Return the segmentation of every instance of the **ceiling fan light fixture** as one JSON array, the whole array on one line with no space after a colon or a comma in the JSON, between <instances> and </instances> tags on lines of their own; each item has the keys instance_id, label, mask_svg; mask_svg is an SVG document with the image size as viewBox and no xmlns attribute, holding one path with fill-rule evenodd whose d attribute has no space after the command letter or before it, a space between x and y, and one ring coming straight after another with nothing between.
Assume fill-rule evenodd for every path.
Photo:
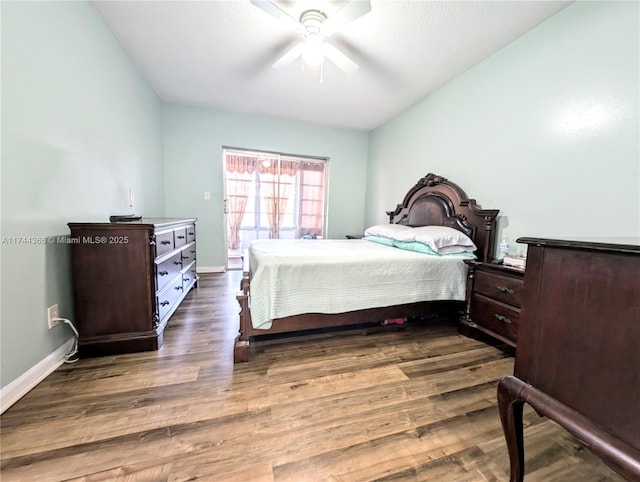
<instances>
[{"instance_id":1,"label":"ceiling fan light fixture","mask_svg":"<svg viewBox=\"0 0 640 482\"><path fill-rule=\"evenodd\" d=\"M324 39L339 29L344 25L357 19L368 13L371 9L370 0L348 0L335 12L329 17L321 10L313 9L303 11L297 20L277 5L276 0L250 0L252 4L274 17L282 20L289 25L293 25L296 31L302 33L303 39L285 53L272 64L273 69L279 69L300 58L302 69L306 66L320 66L320 74L322 83L322 71L325 59L330 61L346 74L351 75L358 71L358 65L346 55L328 41Z\"/></svg>"},{"instance_id":2,"label":"ceiling fan light fixture","mask_svg":"<svg viewBox=\"0 0 640 482\"><path fill-rule=\"evenodd\" d=\"M299 20L304 29L304 35L305 39L303 44L302 59L305 64L311 66L317 66L321 64L324 59L323 44L323 37L322 26L327 17L321 11L315 10L307 10L302 13Z\"/></svg>"},{"instance_id":3,"label":"ceiling fan light fixture","mask_svg":"<svg viewBox=\"0 0 640 482\"><path fill-rule=\"evenodd\" d=\"M310 37L305 40L303 48L302 59L304 63L310 66L318 66L323 62L324 58L324 52L322 40L318 37Z\"/></svg>"}]
</instances>

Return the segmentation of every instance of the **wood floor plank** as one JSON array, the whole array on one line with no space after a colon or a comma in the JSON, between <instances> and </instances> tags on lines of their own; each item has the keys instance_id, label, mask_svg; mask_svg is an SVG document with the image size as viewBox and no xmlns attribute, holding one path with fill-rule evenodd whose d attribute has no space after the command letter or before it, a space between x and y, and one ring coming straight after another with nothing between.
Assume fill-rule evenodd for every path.
<instances>
[{"instance_id":1,"label":"wood floor plank","mask_svg":"<svg viewBox=\"0 0 640 482\"><path fill-rule=\"evenodd\" d=\"M499 379L513 371L512 353L505 346L494 346L458 335L455 324L433 321L387 326L372 324L345 330L276 339L261 338L256 344L258 355L251 363L233 365L233 344L238 328L238 306L234 297L239 285L240 272L202 275L198 288L190 293L170 321L159 351L86 359L59 368L0 417L0 476L3 481L167 481L263 482L370 481L507 481L509 468L505 442L497 411L496 387ZM525 408L526 481L538 482L572 482L618 481L623 480L558 425Z\"/></svg>"},{"instance_id":2,"label":"wood floor plank","mask_svg":"<svg viewBox=\"0 0 640 482\"><path fill-rule=\"evenodd\" d=\"M189 458L189 464L182 464L174 469L168 482L187 482L196 480L199 482L203 481L208 482L217 482L221 480L228 482L273 482L273 477L271 465L267 463L261 464L255 464L239 467L223 474L219 472L214 468L207 465L206 460Z\"/></svg>"},{"instance_id":3,"label":"wood floor plank","mask_svg":"<svg viewBox=\"0 0 640 482\"><path fill-rule=\"evenodd\" d=\"M495 406L476 413L472 419L466 415L440 420L430 424L419 426L412 430L377 438L372 438L364 442L318 455L310 459L274 467L274 477L276 481L295 481L298 473L304 473L306 467L320 468L324 472L329 473L335 480L346 481L362 481L371 480L397 472L405 471L421 463L445 457L460 450L467 443L475 444L478 439L489 434L493 435L500 428L486 422L495 417Z\"/></svg>"},{"instance_id":4,"label":"wood floor plank","mask_svg":"<svg viewBox=\"0 0 640 482\"><path fill-rule=\"evenodd\" d=\"M172 463L158 465L154 462L148 462L148 463L122 467L97 473L87 476L82 476L71 479L67 482L104 482L116 480L120 480L126 482L167 482L171 473Z\"/></svg>"}]
</instances>

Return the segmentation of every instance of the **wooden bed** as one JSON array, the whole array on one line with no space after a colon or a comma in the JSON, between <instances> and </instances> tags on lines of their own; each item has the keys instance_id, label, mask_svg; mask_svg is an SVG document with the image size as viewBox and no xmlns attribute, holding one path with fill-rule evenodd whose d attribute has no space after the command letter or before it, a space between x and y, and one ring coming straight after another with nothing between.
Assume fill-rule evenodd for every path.
<instances>
[{"instance_id":1,"label":"wooden bed","mask_svg":"<svg viewBox=\"0 0 640 482\"><path fill-rule=\"evenodd\" d=\"M463 232L472 239L477 247L476 255L480 261L490 261L494 253L496 218L499 210L484 210L479 208L474 199L469 199L460 187L443 177L431 173L420 179L407 193L402 203L397 205L396 210L387 212L390 223L399 224L415 227L432 225L452 227ZM380 307L334 314L308 313L274 319L270 329L257 329L252 326L250 307L250 269L246 255L241 286L236 298L240 305L240 317L239 334L236 339L234 349L234 363L249 361L251 338L261 335L292 332L304 330L335 327L380 321L393 318L417 317L453 309L462 309L464 302L458 301L441 301L421 302Z\"/></svg>"}]
</instances>

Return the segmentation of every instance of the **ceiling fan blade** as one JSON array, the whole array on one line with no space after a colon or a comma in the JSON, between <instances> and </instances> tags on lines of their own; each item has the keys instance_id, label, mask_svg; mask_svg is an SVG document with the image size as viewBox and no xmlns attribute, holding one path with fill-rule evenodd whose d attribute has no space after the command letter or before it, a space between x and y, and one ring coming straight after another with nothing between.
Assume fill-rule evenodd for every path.
<instances>
[{"instance_id":1,"label":"ceiling fan blade","mask_svg":"<svg viewBox=\"0 0 640 482\"><path fill-rule=\"evenodd\" d=\"M371 11L371 5L369 0L351 0L335 12L331 14L323 24L323 28L326 34L332 33L338 30L343 26L353 21Z\"/></svg>"},{"instance_id":2,"label":"ceiling fan blade","mask_svg":"<svg viewBox=\"0 0 640 482\"><path fill-rule=\"evenodd\" d=\"M270 0L250 0L251 4L259 8L273 17L284 22L290 27L297 30L301 28L301 25L298 20L297 20L291 16Z\"/></svg>"},{"instance_id":3,"label":"ceiling fan blade","mask_svg":"<svg viewBox=\"0 0 640 482\"><path fill-rule=\"evenodd\" d=\"M278 69L290 64L302 55L304 45L303 43L299 43L293 47L277 60L272 66L274 69Z\"/></svg>"},{"instance_id":4,"label":"ceiling fan blade","mask_svg":"<svg viewBox=\"0 0 640 482\"><path fill-rule=\"evenodd\" d=\"M343 53L331 44L325 43L323 45L323 51L324 55L338 67L346 73L350 75L354 74L359 70L359 66Z\"/></svg>"}]
</instances>

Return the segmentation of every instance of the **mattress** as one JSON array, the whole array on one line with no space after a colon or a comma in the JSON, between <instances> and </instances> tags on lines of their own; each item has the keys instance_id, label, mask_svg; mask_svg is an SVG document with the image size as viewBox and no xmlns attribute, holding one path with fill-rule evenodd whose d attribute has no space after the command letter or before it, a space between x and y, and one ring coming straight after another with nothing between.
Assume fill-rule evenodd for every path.
<instances>
[{"instance_id":1,"label":"mattress","mask_svg":"<svg viewBox=\"0 0 640 482\"><path fill-rule=\"evenodd\" d=\"M433 256L383 245L362 239L356 240L257 240L252 242L249 249L249 257L251 273L250 290L250 304L252 324L255 329L269 329L274 319L305 313L338 313L424 301L451 300L465 300L466 270L463 255Z\"/></svg>"}]
</instances>

